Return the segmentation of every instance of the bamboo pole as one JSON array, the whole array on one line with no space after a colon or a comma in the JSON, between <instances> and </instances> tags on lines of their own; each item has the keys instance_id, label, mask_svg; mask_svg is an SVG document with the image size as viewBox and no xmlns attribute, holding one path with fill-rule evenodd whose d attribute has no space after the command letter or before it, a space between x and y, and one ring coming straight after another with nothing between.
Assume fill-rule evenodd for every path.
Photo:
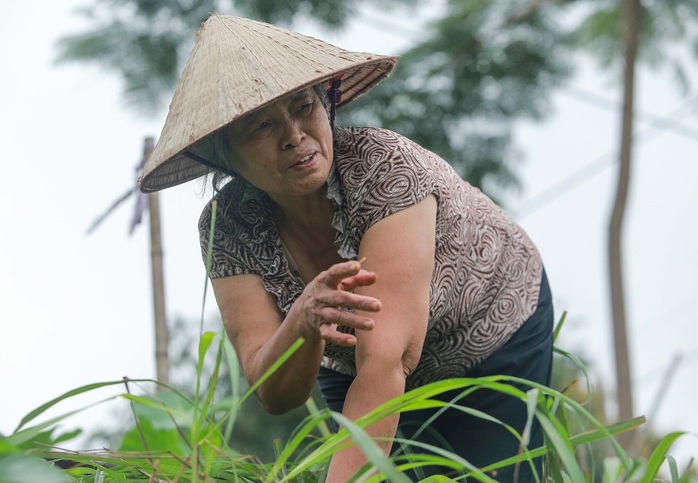
<instances>
[{"instance_id":1,"label":"bamboo pole","mask_svg":"<svg viewBox=\"0 0 698 483\"><path fill-rule=\"evenodd\" d=\"M638 48L638 39L641 11L640 0L623 0L623 39L625 64L624 73L624 95L621 132L620 163L616 195L609 226L609 272L611 299L617 386L616 390L619 420L624 421L632 418L634 414L632 387L632 380L628 342L624 292L622 254L622 227L630 183L631 166L635 76L635 66ZM619 442L626 447L631 441L632 433L625 433L618 437Z\"/></svg>"},{"instance_id":2,"label":"bamboo pole","mask_svg":"<svg viewBox=\"0 0 698 483\"><path fill-rule=\"evenodd\" d=\"M169 384L169 357L168 353L169 333L166 317L164 287L163 262L159 201L158 193L152 193L148 194L150 229L151 259L155 341L156 380L163 384ZM144 145L144 163L148 159L154 147L154 141L153 137L146 137ZM162 392L164 388L158 384L157 388L158 392Z\"/></svg>"}]
</instances>

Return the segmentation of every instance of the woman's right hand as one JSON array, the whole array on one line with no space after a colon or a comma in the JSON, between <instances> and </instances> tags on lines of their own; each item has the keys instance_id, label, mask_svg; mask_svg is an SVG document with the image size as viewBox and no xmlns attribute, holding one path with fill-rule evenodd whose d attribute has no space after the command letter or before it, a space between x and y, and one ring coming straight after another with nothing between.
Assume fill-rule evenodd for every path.
<instances>
[{"instance_id":1,"label":"woman's right hand","mask_svg":"<svg viewBox=\"0 0 698 483\"><path fill-rule=\"evenodd\" d=\"M378 299L353 293L356 288L374 284L377 279L376 274L361 269L361 264L357 261L349 261L332 265L328 270L322 272L308 284L302 294L295 302L292 310L297 310L301 325L301 331L311 337L319 335L324 341L341 346L352 346L356 344L356 337L350 334L337 331L338 324L358 330L371 330L374 326L374 319L353 313L354 309L374 313L381 310L381 303Z\"/></svg>"}]
</instances>

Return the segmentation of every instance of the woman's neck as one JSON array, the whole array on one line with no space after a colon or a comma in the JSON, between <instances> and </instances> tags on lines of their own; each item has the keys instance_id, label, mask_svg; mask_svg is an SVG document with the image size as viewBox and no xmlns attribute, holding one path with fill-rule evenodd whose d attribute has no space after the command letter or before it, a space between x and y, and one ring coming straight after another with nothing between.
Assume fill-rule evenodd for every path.
<instances>
[{"instance_id":1,"label":"woman's neck","mask_svg":"<svg viewBox=\"0 0 698 483\"><path fill-rule=\"evenodd\" d=\"M281 240L291 256L304 281L308 283L322 271L327 269L333 264L343 261L334 245L335 231L332 225L332 221L334 214L334 207L332 203L324 194L321 198L313 198L297 203L282 205L274 203L272 213Z\"/></svg>"},{"instance_id":2,"label":"woman's neck","mask_svg":"<svg viewBox=\"0 0 698 483\"><path fill-rule=\"evenodd\" d=\"M331 225L334 214L334 208L331 200L326 197L326 185L323 188L309 196L280 201L272 200L272 211L275 223L281 233L292 233L298 236L314 236L326 232L331 233Z\"/></svg>"}]
</instances>

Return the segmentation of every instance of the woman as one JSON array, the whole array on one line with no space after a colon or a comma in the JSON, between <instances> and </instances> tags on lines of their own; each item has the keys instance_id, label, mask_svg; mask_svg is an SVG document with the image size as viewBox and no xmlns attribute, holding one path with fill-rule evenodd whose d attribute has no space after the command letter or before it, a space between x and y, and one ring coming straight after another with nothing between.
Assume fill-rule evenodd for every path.
<instances>
[{"instance_id":1,"label":"woman","mask_svg":"<svg viewBox=\"0 0 698 483\"><path fill-rule=\"evenodd\" d=\"M249 383L254 384L297 339L305 340L299 350L256 391L260 401L269 413L280 414L305 403L317 378L328 406L353 420L414 387L445 378L508 374L547 384L551 365L552 304L539 253L524 232L484 195L461 179L443 160L400 135L380 128L333 128L334 110L359 96L387 77L397 59L347 51L308 37L247 19L215 15L205 22L179 84L159 142L146 165L139 185L144 192L165 188L206 174L210 169L231 179L216 195L217 205L209 275L225 326ZM519 440L499 426L452 410L430 424L430 432L415 432L434 412L404 414L399 435L450 448L479 467L516 454ZM524 404L498 393L477 391L459 403L490 414L521 432L527 419ZM332 457L327 482L346 482L366 461L360 451L352 446ZM397 415L367 428L388 454L399 423ZM202 214L200 226L203 253L207 254L213 207L209 204ZM543 437L536 427L529 447L540 445ZM511 468L497 474L501 481L513 480ZM531 475L531 468L522 467L519 482Z\"/></svg>"}]
</instances>

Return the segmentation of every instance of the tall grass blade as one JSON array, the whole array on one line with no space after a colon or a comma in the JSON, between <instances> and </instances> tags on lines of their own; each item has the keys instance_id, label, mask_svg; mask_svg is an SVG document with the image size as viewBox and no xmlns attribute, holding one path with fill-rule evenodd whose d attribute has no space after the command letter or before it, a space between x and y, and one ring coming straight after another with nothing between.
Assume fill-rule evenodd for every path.
<instances>
[{"instance_id":1,"label":"tall grass blade","mask_svg":"<svg viewBox=\"0 0 698 483\"><path fill-rule=\"evenodd\" d=\"M388 457L372 438L360 427L340 413L332 412L332 417L341 425L348 430L354 442L373 465L386 476L391 483L410 483L410 480L405 475L398 472Z\"/></svg>"},{"instance_id":2,"label":"tall grass blade","mask_svg":"<svg viewBox=\"0 0 698 483\"><path fill-rule=\"evenodd\" d=\"M267 481L271 482L276 475L280 473L286 464L290 461L291 457L294 453L318 425L322 423L331 416L327 410L319 413L315 416L307 418L305 421L295 433L278 456L269 474ZM331 454L333 446L332 441L337 439L337 435L332 435L321 447L325 452L317 451L313 453L299 462L289 475L295 475L323 460Z\"/></svg>"},{"instance_id":3,"label":"tall grass blade","mask_svg":"<svg viewBox=\"0 0 698 483\"><path fill-rule=\"evenodd\" d=\"M112 381L88 384L66 392L60 396L55 398L31 411L21 420L18 426L14 431L15 433L28 423L55 405L69 398L94 390L115 385L120 385L124 383L123 379L116 381ZM149 382L158 383L151 379L130 380L132 381L141 382Z\"/></svg>"},{"instance_id":4,"label":"tall grass blade","mask_svg":"<svg viewBox=\"0 0 698 483\"><path fill-rule=\"evenodd\" d=\"M227 337L223 337L223 344L231 386L232 400L228 412L225 417L226 425L224 432L225 441L230 441L237 416L239 406L238 403L241 398L240 381L241 373L237 356L231 342Z\"/></svg>"},{"instance_id":5,"label":"tall grass blade","mask_svg":"<svg viewBox=\"0 0 698 483\"><path fill-rule=\"evenodd\" d=\"M33 439L43 431L54 426L59 422L73 415L81 412L85 410L103 403L120 397L119 394L111 397L101 400L72 411L63 414L38 425L30 427L14 433L6 437L6 442L12 445L17 446L21 445Z\"/></svg>"},{"instance_id":6,"label":"tall grass blade","mask_svg":"<svg viewBox=\"0 0 698 483\"><path fill-rule=\"evenodd\" d=\"M121 397L130 401L150 407L157 410L162 411L173 416L180 418L190 423L192 423L191 415L181 411L173 409L171 407L148 398L130 394L122 394Z\"/></svg>"},{"instance_id":7,"label":"tall grass blade","mask_svg":"<svg viewBox=\"0 0 698 483\"><path fill-rule=\"evenodd\" d=\"M214 230L216 222L217 201L214 197L211 204L212 211L209 235L209 239L207 245L207 249L205 267L206 273L202 301L200 323L200 336L203 332L203 329L205 313L205 308L207 296L207 291L211 264L214 235Z\"/></svg>"},{"instance_id":8,"label":"tall grass blade","mask_svg":"<svg viewBox=\"0 0 698 483\"><path fill-rule=\"evenodd\" d=\"M679 476L678 467L676 461L671 455L667 455L667 462L670 470L671 480L672 482L676 482L679 481Z\"/></svg>"},{"instance_id":9,"label":"tall grass blade","mask_svg":"<svg viewBox=\"0 0 698 483\"><path fill-rule=\"evenodd\" d=\"M633 419L615 424L607 427L603 430L591 430L574 436L569 439L571 443L574 447L606 439L613 435L628 431L636 428L645 423L644 417L639 417ZM513 456L484 467L482 471L490 471L514 464L520 460L521 456ZM535 458L549 454L549 449L547 445L541 447L529 450L528 454L530 458Z\"/></svg>"},{"instance_id":10,"label":"tall grass blade","mask_svg":"<svg viewBox=\"0 0 698 483\"><path fill-rule=\"evenodd\" d=\"M486 474L489 470L478 468L462 457L454 453L448 451L441 447L428 444L417 441L397 440L399 442L405 443L421 449L421 453L411 454L405 457L411 462L406 465L400 465L400 469L405 468L414 467L416 462L419 466L430 465L435 465L453 469L468 478L466 481L476 480L481 482L492 483L496 483L496 480Z\"/></svg>"},{"instance_id":11,"label":"tall grass blade","mask_svg":"<svg viewBox=\"0 0 698 483\"><path fill-rule=\"evenodd\" d=\"M639 483L652 483L655 479L666 457L666 453L672 444L680 437L687 433L678 431L669 434L664 437L657 446L648 460L644 476L641 478Z\"/></svg>"},{"instance_id":12,"label":"tall grass blade","mask_svg":"<svg viewBox=\"0 0 698 483\"><path fill-rule=\"evenodd\" d=\"M573 445L566 434L562 434L558 431L562 429L560 425L556 425L553 419L552 421L545 415L538 413L539 418L539 422L546 435L551 443L556 455L562 462L565 468L570 475L572 481L585 481L584 473L580 467L574 455Z\"/></svg>"},{"instance_id":13,"label":"tall grass blade","mask_svg":"<svg viewBox=\"0 0 698 483\"><path fill-rule=\"evenodd\" d=\"M282 355L250 388L243 396L240 400L238 404L242 404L242 402L267 380L274 372L293 355L304 342L304 338L300 338L288 348Z\"/></svg>"},{"instance_id":14,"label":"tall grass blade","mask_svg":"<svg viewBox=\"0 0 698 483\"><path fill-rule=\"evenodd\" d=\"M565 322L567 315L567 311L564 311L561 317L554 330L553 335L553 344L555 344L557 340L563 326Z\"/></svg>"},{"instance_id":15,"label":"tall grass blade","mask_svg":"<svg viewBox=\"0 0 698 483\"><path fill-rule=\"evenodd\" d=\"M583 375L586 382L586 390L587 394L592 394L591 379L589 376L586 366L583 361L573 354L558 347L553 348L554 353L558 354L568 359L573 362L575 366Z\"/></svg>"},{"instance_id":16,"label":"tall grass blade","mask_svg":"<svg viewBox=\"0 0 698 483\"><path fill-rule=\"evenodd\" d=\"M313 398L311 397L306 401L305 405L311 417L319 417L320 412ZM331 433L330 429L323 418L318 426L320 432L323 437L330 437Z\"/></svg>"}]
</instances>

